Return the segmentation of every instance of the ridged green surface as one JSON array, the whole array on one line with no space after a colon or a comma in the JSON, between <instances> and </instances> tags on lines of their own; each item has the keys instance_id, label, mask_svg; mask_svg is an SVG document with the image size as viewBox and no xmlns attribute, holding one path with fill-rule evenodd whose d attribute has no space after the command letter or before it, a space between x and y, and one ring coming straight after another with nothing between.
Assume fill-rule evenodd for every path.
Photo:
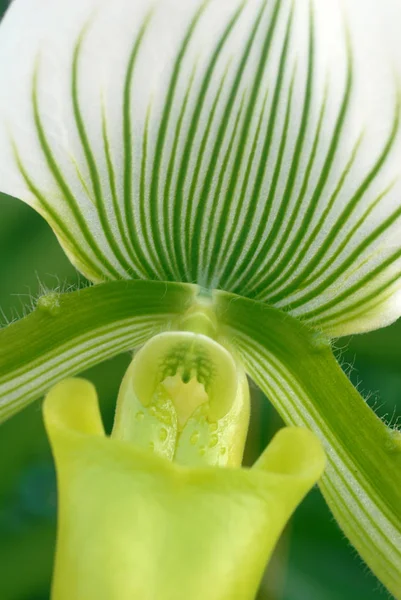
<instances>
[{"instance_id":1,"label":"ridged green surface","mask_svg":"<svg viewBox=\"0 0 401 600\"><path fill-rule=\"evenodd\" d=\"M19 410L30 401L39 397L52 385L64 377L77 373L126 350L133 349L161 331L174 327L174 321L191 303L195 288L184 284L136 281L126 282L113 282L90 287L66 294L50 293L39 298L34 313L0 330L0 412L0 418L4 420Z\"/></svg>"},{"instance_id":2,"label":"ridged green surface","mask_svg":"<svg viewBox=\"0 0 401 600\"><path fill-rule=\"evenodd\" d=\"M401 433L388 427L369 407L340 368L332 352L329 340L273 308L225 293L220 293L217 300L218 318L226 325L228 337L250 376L266 394L287 424L309 427L319 436L325 446L328 458L328 466L322 479L321 489L341 527L367 563L398 599L401 588Z\"/></svg>"}]
</instances>

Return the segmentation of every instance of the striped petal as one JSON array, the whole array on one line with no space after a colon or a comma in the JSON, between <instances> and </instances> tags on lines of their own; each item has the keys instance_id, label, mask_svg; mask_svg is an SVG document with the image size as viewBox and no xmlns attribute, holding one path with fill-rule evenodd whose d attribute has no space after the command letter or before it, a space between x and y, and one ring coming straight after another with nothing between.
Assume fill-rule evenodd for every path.
<instances>
[{"instance_id":1,"label":"striped petal","mask_svg":"<svg viewBox=\"0 0 401 600\"><path fill-rule=\"evenodd\" d=\"M219 318L226 328L227 337L249 375L266 394L287 424L308 427L319 437L327 453L328 464L320 483L321 490L340 527L377 577L397 599L401 599L401 434L387 426L371 409L346 377L332 354L329 342L294 319L271 307L243 298L220 292L216 298Z\"/></svg>"},{"instance_id":2,"label":"striped petal","mask_svg":"<svg viewBox=\"0 0 401 600\"><path fill-rule=\"evenodd\" d=\"M26 317L0 330L0 423L46 392L50 386L64 378L78 373L114 356L139 346L162 331L179 328L178 322L193 302L196 292L195 287L181 284L141 281L111 282L64 294L51 293L38 299L36 310Z\"/></svg>"},{"instance_id":3,"label":"striped petal","mask_svg":"<svg viewBox=\"0 0 401 600\"><path fill-rule=\"evenodd\" d=\"M165 0L161 2L118 0L15 0L0 29L0 179L2 190L26 201L46 217L73 263L93 281L123 278L140 278L194 282L208 288L220 288L272 304L334 335L380 327L401 314L401 209L399 108L396 75L401 65L397 26L401 16L400 3L303 0Z\"/></svg>"}]
</instances>

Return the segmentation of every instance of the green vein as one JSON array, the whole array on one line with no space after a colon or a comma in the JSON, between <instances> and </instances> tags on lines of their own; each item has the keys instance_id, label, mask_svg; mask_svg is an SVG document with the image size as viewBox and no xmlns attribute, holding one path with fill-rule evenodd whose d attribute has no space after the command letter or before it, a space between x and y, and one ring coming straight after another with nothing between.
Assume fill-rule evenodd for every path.
<instances>
[{"instance_id":1,"label":"green vein","mask_svg":"<svg viewBox=\"0 0 401 600\"><path fill-rule=\"evenodd\" d=\"M128 228L129 236L133 254L133 260L140 263L143 270L149 279L157 278L157 274L153 265L150 264L144 252L138 239L137 229L134 220L134 208L133 203L132 180L133 166L132 162L133 146L133 136L131 119L132 89L132 79L136 62L144 36L152 16L152 11L149 11L143 22L135 39L128 62L124 84L122 115L123 123L124 173L124 205L125 217ZM148 246L146 236L144 245Z\"/></svg>"},{"instance_id":2,"label":"green vein","mask_svg":"<svg viewBox=\"0 0 401 600\"><path fill-rule=\"evenodd\" d=\"M141 231L145 231L147 218L146 207L147 198L146 193L147 187L146 183L148 158L148 142L152 102L150 101L147 108L146 113L144 126L144 130L142 138L142 147L141 164L139 188L139 219Z\"/></svg>"},{"instance_id":3,"label":"green vein","mask_svg":"<svg viewBox=\"0 0 401 600\"><path fill-rule=\"evenodd\" d=\"M202 111L213 74L219 58L227 40L246 3L242 2L229 21L215 47L205 71L198 96L193 103L194 111L188 129L186 140L182 154L182 158L178 174L175 195L175 207L173 225L173 236L175 260L179 271L179 279L188 279L187 273L188 263L188 250L190 243L191 220L193 211L193 200L198 179L200 169L213 119L227 73L227 69L222 78L209 115L206 128L202 139L190 188L186 210L183 209L184 187L186 181L192 150L199 124ZM184 227L185 235L182 235L183 223L185 223Z\"/></svg>"},{"instance_id":4,"label":"green vein","mask_svg":"<svg viewBox=\"0 0 401 600\"><path fill-rule=\"evenodd\" d=\"M216 215L219 209L221 216L219 220L217 233L214 237L213 252L214 257L220 255L221 247L229 216L232 211L233 205L233 201L240 178L242 164L247 157L246 151L249 134L259 96L259 92L263 82L263 77L267 66L269 62L269 55L276 27L279 11L279 4L276 4L273 11L261 49L257 66L254 75L241 133L237 145L237 149L236 156L233 162L229 179L229 183L223 199L221 198L215 198L209 210L209 214ZM210 263L205 265L204 276L206 285L211 285L210 276Z\"/></svg>"},{"instance_id":5,"label":"green vein","mask_svg":"<svg viewBox=\"0 0 401 600\"><path fill-rule=\"evenodd\" d=\"M80 35L74 49L71 79L71 89L73 105L73 112L77 129L86 160L92 184L93 191L96 201L97 212L99 216L104 235L110 249L128 275L132 273L132 266L126 259L122 253L109 224L107 213L105 207L105 202L103 197L102 188L96 163L85 126L79 100L79 63L82 45L87 30L85 27Z\"/></svg>"},{"instance_id":6,"label":"green vein","mask_svg":"<svg viewBox=\"0 0 401 600\"><path fill-rule=\"evenodd\" d=\"M342 189L346 179L349 174L354 163L364 134L361 134L355 143L348 160L339 178L336 186L318 222L314 227L307 240L298 251L296 259L299 263L307 252L307 251L315 240L322 227L336 200ZM287 271L280 277L273 281L273 285L269 286L266 280L260 284L260 293L259 288L255 289L255 295L266 296L272 294L274 289L277 289L283 281L288 286L287 279L288 281L287 272ZM279 293L275 296L270 297L282 298Z\"/></svg>"},{"instance_id":7,"label":"green vein","mask_svg":"<svg viewBox=\"0 0 401 600\"><path fill-rule=\"evenodd\" d=\"M274 370L267 368L272 364L264 354L264 371L257 366L260 361L260 347L252 343L249 337L245 339L247 346L247 353L251 360L255 361L252 365L252 370L265 385L265 392L275 399L275 403L283 418L288 422L310 428L310 425L298 407L292 404L292 408L296 410L296 419L293 413L289 413L285 404L279 398L288 397L288 390L279 382L284 380L289 383L287 372L276 363L274 365ZM380 538L380 547L376 548L377 554L380 554L383 564L388 563L388 554L389 550L396 553L400 560L400 553L393 540L380 530L378 525L352 488L334 460L330 460L330 475L327 470L319 487L331 486L337 491L336 496L337 507L339 502L345 507L348 503L338 494L338 489L342 487L346 489L350 499L358 505L360 513L369 521L374 529L375 536ZM357 537L359 551L365 550L369 552L371 547L372 534L361 526L347 524L349 532L350 528ZM313 411L315 424L320 428L331 445L335 444L331 431L325 428L325 422L319 418L319 414ZM337 448L340 460L344 462L349 472L353 474L355 470L349 456ZM380 509L393 526L397 527L396 521L385 503L380 503ZM394 571L394 566L392 570L387 570L388 574ZM379 492L376 488L375 493L380 496ZM362 536L369 538L362 541ZM280 379L276 377L278 372ZM383 500L379 496L378 501ZM356 474L354 478L358 481Z\"/></svg>"},{"instance_id":8,"label":"green vein","mask_svg":"<svg viewBox=\"0 0 401 600\"><path fill-rule=\"evenodd\" d=\"M107 122L105 114L105 109L102 102L102 132L103 144L106 161L109 184L112 197L113 208L117 221L118 229L127 254L133 259L132 252L132 248L131 248L126 234L116 187L116 179L111 152L107 128ZM140 265L136 264L134 268L134 277L140 277L142 269Z\"/></svg>"},{"instance_id":9,"label":"green vein","mask_svg":"<svg viewBox=\"0 0 401 600\"><path fill-rule=\"evenodd\" d=\"M325 420L313 404L309 404L308 415L323 434L329 444L336 449L336 453L348 470L355 478L359 485L363 484L355 472L352 459L344 446L336 447L337 437L327 425ZM267 388L271 389L271 382L280 391L282 396L288 396L288 392L279 381L286 381L289 388L293 387L294 381L289 379L287 370L283 368L280 362L276 362L273 357L268 358L261 353L266 363L263 370L257 369L259 376L263 381ZM347 489L349 495L354 502L359 505L361 513L373 524L375 523L368 511L347 481L347 479L334 461L331 461L330 467L337 477ZM386 498L378 487L374 486L374 475L369 482L370 486L374 491L380 510L393 526L397 528L397 520L392 512L399 508L393 505L393 511L386 504ZM252 338L246 337L247 349L247 354L259 363L260 360L260 346L254 343ZM299 425L310 428L310 424L298 406L294 405ZM399 554L399 550L393 541L380 532L382 541ZM287 420L293 421L295 417L286 411L284 406L276 396L276 401ZM305 405L298 393L299 403Z\"/></svg>"},{"instance_id":10,"label":"green vein","mask_svg":"<svg viewBox=\"0 0 401 600\"><path fill-rule=\"evenodd\" d=\"M280 97L288 55L288 49L292 20L292 11L287 21L286 34L282 47L274 90L267 125L267 129L257 169L252 191L249 195L251 201L248 205L245 214L242 215L241 223L247 223L251 221L254 213L254 209L257 203L265 173L266 164L270 153L276 121L276 117L279 106ZM238 240L229 256L226 264L225 275L238 267L238 260L246 242L245 235ZM240 199L237 205L237 209L234 216L235 222L239 222L240 214L243 207L242 203L245 197L245 188L243 188L244 194ZM261 217L261 221L265 222L269 211L269 206L266 204L264 208L264 213ZM225 284L223 276L219 284L221 287ZM279 9L276 3L275 10ZM271 24L274 27L277 21Z\"/></svg>"},{"instance_id":11,"label":"green vein","mask_svg":"<svg viewBox=\"0 0 401 600\"><path fill-rule=\"evenodd\" d=\"M269 88L266 89L261 108L251 148L250 147L249 157L241 189L240 196L241 200L237 204L236 209L231 226L227 222L226 226L227 236L219 255L217 264L215 270L217 277L216 285L218 284L219 278L218 274L222 267L222 263L226 261L227 257L232 251L231 246L235 233L238 233L238 222L239 217L238 212L240 212L242 205L242 199L245 195L253 165L258 145L260 141L262 129L262 125L266 116L267 108L267 102L269 94ZM216 287L214 283L212 287Z\"/></svg>"},{"instance_id":12,"label":"green vein","mask_svg":"<svg viewBox=\"0 0 401 600\"><path fill-rule=\"evenodd\" d=\"M323 122L327 104L328 88L326 85L323 100L320 110L312 147L302 184L300 192L293 209L293 213L296 218L300 209L309 184L318 146L319 145ZM249 288L250 280L243 290L243 295L247 295ZM259 280L263 278L263 272L260 272L260 276L254 283L255 286Z\"/></svg>"},{"instance_id":13,"label":"green vein","mask_svg":"<svg viewBox=\"0 0 401 600\"><path fill-rule=\"evenodd\" d=\"M85 264L98 281L102 281L104 277L103 273L93 262L71 234L71 232L64 221L47 201L45 197L36 186L24 167L17 148L14 145L14 152L16 161L19 169L30 191L36 198L42 210L53 221L52 228L57 230L72 249L73 253Z\"/></svg>"},{"instance_id":14,"label":"green vein","mask_svg":"<svg viewBox=\"0 0 401 600\"><path fill-rule=\"evenodd\" d=\"M320 260L320 255L327 252L335 239L340 226L344 227L356 208L358 204L378 174L385 163L391 151L399 129L399 108L397 104L392 130L384 148L375 164L360 186L351 200L338 217L336 223L333 224L330 235L326 238L319 251L313 258L310 264L310 272ZM345 272L365 249L398 218L401 213L401 207L396 210L380 225L368 236L364 239L354 251L322 282L315 288L291 303L292 309L302 305L322 292ZM296 279L291 286L297 285Z\"/></svg>"},{"instance_id":15,"label":"green vein","mask_svg":"<svg viewBox=\"0 0 401 600\"><path fill-rule=\"evenodd\" d=\"M32 99L34 114L34 121L38 138L39 144L51 173L58 185L71 211L86 242L102 265L108 272L112 278L119 279L120 275L102 252L92 235L90 230L81 212L74 196L67 184L55 159L46 136L40 115L37 94L37 84L38 70L35 69L33 81L32 95Z\"/></svg>"},{"instance_id":16,"label":"green vein","mask_svg":"<svg viewBox=\"0 0 401 600\"><path fill-rule=\"evenodd\" d=\"M178 144L179 144L184 119L187 109L190 95L194 81L197 65L195 64L192 71L186 91L184 95L180 111L178 117L175 130L173 144L171 149L170 158L167 170L163 198L163 216L165 228L165 234L164 234L167 251L167 256L170 260L170 272L172 272L174 280L179 280L179 270L175 258L174 247L174 243L171 236L172 224L174 217L175 202L172 198L171 189L174 175L177 169L174 171L176 164ZM173 207L173 218L171 218L171 207Z\"/></svg>"},{"instance_id":17,"label":"green vein","mask_svg":"<svg viewBox=\"0 0 401 600\"><path fill-rule=\"evenodd\" d=\"M368 294L350 304L316 318L312 317L310 319L314 326L321 327L329 329L331 322L336 328L339 326L354 320L359 317L365 318L367 314L380 308L382 310L386 302L392 297L394 284L400 283L401 277L401 270L400 270L384 283L374 289ZM388 262L386 266L391 266L391 262L400 258L401 253L395 253ZM385 269L379 268L377 272L378 276ZM333 306L337 306L336 302ZM369 284L370 278L367 282Z\"/></svg>"},{"instance_id":18,"label":"green vein","mask_svg":"<svg viewBox=\"0 0 401 600\"><path fill-rule=\"evenodd\" d=\"M397 260L401 257L401 251L399 250L392 254L385 260L368 273L357 282L342 292L338 294L331 300L311 310L302 313L302 319L312 320L316 321L315 317L326 312L348 298L352 297L353 293L363 290L365 286L368 286L376 277L384 272L386 268L391 266ZM377 295L381 294L398 279L400 278L401 273L397 273L389 282L382 284L366 296L364 296L345 308L339 309L335 314L343 315L345 310L353 310L362 306ZM401 218L401 207L396 211ZM319 322L324 320L327 316L323 315ZM330 314L328 318L332 319L334 314ZM381 227L382 231L387 227ZM291 304L291 309L294 307Z\"/></svg>"},{"instance_id":19,"label":"green vein","mask_svg":"<svg viewBox=\"0 0 401 600\"><path fill-rule=\"evenodd\" d=\"M33 313L0 331L1 342L0 347L0 418L19 406L40 396L56 379L75 373L85 367L99 362L119 352L128 350L145 341L143 337L149 330L149 337L160 332L161 328L170 329L179 315L185 312L193 301L197 289L182 284L144 281L116 281L58 295L58 311L51 315L39 305ZM37 375L32 381L33 370Z\"/></svg>"},{"instance_id":20,"label":"green vein","mask_svg":"<svg viewBox=\"0 0 401 600\"><path fill-rule=\"evenodd\" d=\"M310 8L309 21L307 75L303 100L302 114L297 137L285 188L276 214L271 228L265 241L257 255L262 261L269 248L272 248L275 241L278 237L285 221L293 191L300 162L310 115L310 110L312 98L312 88L314 72L315 42L313 12ZM292 222L294 218L294 210L281 236L278 240L277 247L269 261L272 265L293 226ZM255 261L255 253L250 250L247 253L237 274L238 277L247 268L249 261ZM266 229L267 219L261 221L258 231L255 238L255 244L263 235L262 229ZM268 204L273 205L275 193L275 188L269 191L269 197ZM254 273L258 273L258 269L254 269Z\"/></svg>"},{"instance_id":21,"label":"green vein","mask_svg":"<svg viewBox=\"0 0 401 600\"><path fill-rule=\"evenodd\" d=\"M211 151L209 161L200 196L195 212L195 222L203 224L205 220L209 190L212 185L215 171L218 163L218 159L229 124L232 111L237 98L237 94L255 37L260 26L266 7L266 2L263 2L255 20L241 57L239 63L228 97L219 126L213 148ZM194 231L190 253L190 261L194 279L204 285L205 282L201 281L199 276L198 261L198 252L200 245L202 232L201 227L197 227ZM278 11L279 7L279 0L275 4L274 11Z\"/></svg>"},{"instance_id":22,"label":"green vein","mask_svg":"<svg viewBox=\"0 0 401 600\"><path fill-rule=\"evenodd\" d=\"M246 91L244 88L232 129L230 138L225 152L223 158L216 186L214 193L213 204L215 207L214 218L221 222L224 209L219 213L218 201L221 196L221 192L223 188L223 184L227 177L229 162L234 160L234 167L235 165L235 159L232 158L238 131L242 116L244 111ZM211 268L215 269L216 263L216 252L215 248L212 244L208 244L209 247L208 252L205 247L204 252L199 253L199 261L204 262L206 256L206 265L210 265ZM219 232L211 234L211 238L217 239ZM208 276L209 270L203 272L205 272L206 281ZM211 223L208 230L212 230L212 224ZM226 218L225 213L222 218Z\"/></svg>"},{"instance_id":23,"label":"green vein","mask_svg":"<svg viewBox=\"0 0 401 600\"><path fill-rule=\"evenodd\" d=\"M163 245L162 238L168 239L169 235L166 222L162 231L158 206L159 183L167 133L173 107L175 94L177 88L182 67L187 51L200 19L210 0L204 0L199 6L189 24L182 41L175 60L167 90L162 114L157 135L151 177L149 200L149 223L150 233L154 245L158 252L157 257L164 278L167 279L173 278L173 274L170 269ZM155 254L150 243L148 241L148 250L155 261ZM169 207L166 207L165 211L168 212ZM147 231L146 236L150 235Z\"/></svg>"},{"instance_id":24,"label":"green vein","mask_svg":"<svg viewBox=\"0 0 401 600\"><path fill-rule=\"evenodd\" d=\"M332 265L354 236L358 232L374 209L378 206L380 202L391 190L395 186L395 181L393 181L374 199L353 226L341 243L330 257L329 262L324 264L305 281L305 287L316 281L323 273L327 271L328 266Z\"/></svg>"},{"instance_id":25,"label":"green vein","mask_svg":"<svg viewBox=\"0 0 401 600\"><path fill-rule=\"evenodd\" d=\"M334 128L330 143L318 181L310 199L307 209L300 225L297 229L297 233L286 251L262 284L254 287L253 294L255 297L261 295L266 288L271 284L272 293L278 286L284 277L283 270L289 263L291 258L295 256L295 261L292 261L290 268L285 271L286 277L295 270L299 263L301 252L297 252L308 230L309 225L317 208L318 204L332 168L341 138L345 124L351 96L353 80L353 73L351 57L351 51L347 37L347 69L344 93ZM294 226L293 217L290 221L292 227ZM287 287L283 290L283 294L287 292ZM311 235L309 240L314 241Z\"/></svg>"},{"instance_id":26,"label":"green vein","mask_svg":"<svg viewBox=\"0 0 401 600\"><path fill-rule=\"evenodd\" d=\"M201 166L205 156L205 152L211 129L213 123L217 108L228 72L229 64L224 72L211 107L198 152L189 190L187 204L183 229L184 229L185 248L190 248L194 224L190 222L193 215L193 208L196 191L198 185ZM183 264L184 250L181 248L179 253L177 247L175 252L178 263ZM175 217L180 216L182 212L182 207L176 206ZM190 279L188 276L188 265L186 265L186 276ZM179 276L182 277L182 270ZM176 196L177 200L180 196Z\"/></svg>"}]
</instances>

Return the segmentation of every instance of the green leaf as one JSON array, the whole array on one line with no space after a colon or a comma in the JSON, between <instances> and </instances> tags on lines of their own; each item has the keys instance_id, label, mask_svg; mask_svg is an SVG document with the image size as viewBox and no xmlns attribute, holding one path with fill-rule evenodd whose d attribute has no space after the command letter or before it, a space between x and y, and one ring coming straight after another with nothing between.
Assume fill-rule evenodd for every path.
<instances>
[{"instance_id":1,"label":"green leaf","mask_svg":"<svg viewBox=\"0 0 401 600\"><path fill-rule=\"evenodd\" d=\"M39 299L37 309L27 317L0 330L0 420L7 418L31 401L44 393L52 384L69 375L80 372L101 361L142 344L154 335L173 326L175 319L191 304L195 287L181 284L139 281L127 282L113 282L64 294L51 293Z\"/></svg>"},{"instance_id":2,"label":"green leaf","mask_svg":"<svg viewBox=\"0 0 401 600\"><path fill-rule=\"evenodd\" d=\"M351 384L333 356L329 342L324 336L310 331L306 326L274 308L226 293L218 293L217 298L217 311L220 322L224 323L228 341L252 378L267 395L287 424L309 427L319 436L326 450L329 463L320 485L322 491L334 515L347 536L374 573L397 598L401 598L401 434L389 428L378 418Z\"/></svg>"}]
</instances>

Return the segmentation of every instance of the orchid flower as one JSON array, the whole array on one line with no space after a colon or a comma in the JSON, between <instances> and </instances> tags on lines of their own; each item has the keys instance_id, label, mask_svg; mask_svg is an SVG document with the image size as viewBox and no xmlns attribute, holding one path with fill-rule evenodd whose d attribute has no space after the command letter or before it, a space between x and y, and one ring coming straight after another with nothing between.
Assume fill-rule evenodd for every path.
<instances>
[{"instance_id":1,"label":"orchid flower","mask_svg":"<svg viewBox=\"0 0 401 600\"><path fill-rule=\"evenodd\" d=\"M162 333L138 353L124 379L118 401L119 409L111 438L105 437L94 388L86 380L68 379L54 386L46 398L44 406L45 419L57 466L59 493L58 537L52 595L53 600L120 600L143 599L209 600L254 599L267 561L282 529L295 507L320 476L325 464L325 456L320 443L314 434L304 428L283 428L273 439L269 446L251 469L238 469L243 447L242 423L236 417L247 404L247 385L245 376L239 375L237 386L223 376L214 382L220 392L222 380L234 395L232 407L219 421L209 423L202 407L186 421L177 437L177 421L185 417L186 404L173 404L164 384L160 386L164 391L163 420L151 415L141 402L149 387L149 373L140 372L148 358L154 366L153 350L167 347ZM202 340L203 349L215 346L211 353L219 355L216 342ZM138 393L136 409L132 396L133 389ZM132 420L121 413L132 413ZM230 399L230 392L222 397ZM228 364L232 361L227 352Z\"/></svg>"},{"instance_id":2,"label":"orchid flower","mask_svg":"<svg viewBox=\"0 0 401 600\"><path fill-rule=\"evenodd\" d=\"M324 445L329 461L319 486L339 525L373 572L396 597L401 599L401 435L380 420L350 383L332 354L331 340L342 335L367 331L390 324L401 315L401 146L399 89L401 6L396 0L355 2L351 0L113 0L14 0L0 28L0 190L22 200L44 215L74 266L97 286L65 294L52 293L39 298L36 312L0 331L0 410L3 420L48 390L53 384L115 354L141 346L163 332L185 331L215 340L265 393L288 425L311 429Z\"/></svg>"}]
</instances>

